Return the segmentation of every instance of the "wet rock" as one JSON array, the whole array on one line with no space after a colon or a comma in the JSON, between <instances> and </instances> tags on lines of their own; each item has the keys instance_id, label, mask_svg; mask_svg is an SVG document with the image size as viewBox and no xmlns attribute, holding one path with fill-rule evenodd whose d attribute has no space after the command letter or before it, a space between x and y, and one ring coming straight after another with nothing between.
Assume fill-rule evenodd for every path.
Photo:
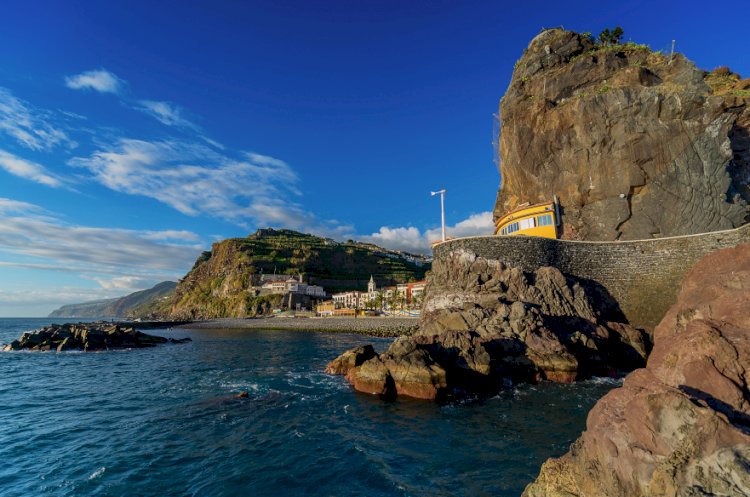
<instances>
[{"instance_id":1,"label":"wet rock","mask_svg":"<svg viewBox=\"0 0 750 497\"><path fill-rule=\"evenodd\" d=\"M20 338L3 347L3 351L27 350L40 351L48 351L55 350L59 352L74 350L91 352L117 349L151 347L165 343L186 343L191 338L177 339L167 338L150 335L140 332L131 327L125 327L104 322L95 323L84 323L59 325L55 324L30 332L24 333Z\"/></svg>"},{"instance_id":2,"label":"wet rock","mask_svg":"<svg viewBox=\"0 0 750 497\"><path fill-rule=\"evenodd\" d=\"M325 372L329 374L346 375L352 368L357 367L366 361L376 356L376 353L372 345L364 345L345 352L336 359L330 362L326 368Z\"/></svg>"},{"instance_id":3,"label":"wet rock","mask_svg":"<svg viewBox=\"0 0 750 497\"><path fill-rule=\"evenodd\" d=\"M427 290L420 329L411 336L397 339L385 353L352 366L351 351L330 364L328 371L334 374L343 374L356 390L385 395L403 395L433 400L465 395L489 395L508 383L546 381L569 382L595 375L613 375L643 366L650 347L650 334L601 314L599 307L612 308L611 301L605 306L589 295L588 288L548 266L529 274L498 261L477 257L472 253L459 250L434 261Z\"/></svg>"},{"instance_id":4,"label":"wet rock","mask_svg":"<svg viewBox=\"0 0 750 497\"><path fill-rule=\"evenodd\" d=\"M693 268L686 278L677 301L656 329L654 347L646 367L627 375L622 387L612 391L599 401L589 414L585 431L567 454L544 464L536 481L527 487L524 497L573 497L655 495L667 497L726 496L750 496L750 320L747 316L747 304L750 298L750 243L708 255Z\"/></svg>"}]
</instances>

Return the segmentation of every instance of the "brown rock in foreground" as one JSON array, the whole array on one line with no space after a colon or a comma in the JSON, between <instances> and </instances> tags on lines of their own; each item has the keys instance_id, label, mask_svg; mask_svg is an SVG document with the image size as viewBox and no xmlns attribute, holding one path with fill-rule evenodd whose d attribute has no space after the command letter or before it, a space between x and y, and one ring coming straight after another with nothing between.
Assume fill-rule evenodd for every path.
<instances>
[{"instance_id":1,"label":"brown rock in foreground","mask_svg":"<svg viewBox=\"0 0 750 497\"><path fill-rule=\"evenodd\" d=\"M489 395L508 384L543 380L569 382L595 375L609 375L644 365L650 344L649 334L623 323L609 321L616 313L599 311L607 307L602 296L592 297L598 289L585 286L550 267L544 267L533 273L527 273L494 260L483 259L470 252L456 251L448 257L435 260L425 301L420 329L412 336L399 338L382 354L353 363L353 357L363 357L357 349L347 352L329 365L327 372L344 375L358 391L390 397L400 395L430 400L467 395Z\"/></svg>"},{"instance_id":2,"label":"brown rock in foreground","mask_svg":"<svg viewBox=\"0 0 750 497\"><path fill-rule=\"evenodd\" d=\"M185 343L191 338L175 339L145 334L132 327L128 327L106 322L94 323L72 323L60 325L53 324L34 331L25 333L18 339L4 346L0 350L7 351L29 350L34 351L55 351L59 352L76 350L87 352L120 349L154 347L159 344L168 343Z\"/></svg>"},{"instance_id":3,"label":"brown rock in foreground","mask_svg":"<svg viewBox=\"0 0 750 497\"><path fill-rule=\"evenodd\" d=\"M544 464L537 480L526 488L524 497L615 497L648 496L673 497L724 496L738 497L750 495L750 322L747 314L750 307L750 243L709 254L697 264L686 278L678 301L655 330L655 345L646 367L629 374L622 387L612 391L599 401L589 414L586 430L567 454Z\"/></svg>"}]
</instances>

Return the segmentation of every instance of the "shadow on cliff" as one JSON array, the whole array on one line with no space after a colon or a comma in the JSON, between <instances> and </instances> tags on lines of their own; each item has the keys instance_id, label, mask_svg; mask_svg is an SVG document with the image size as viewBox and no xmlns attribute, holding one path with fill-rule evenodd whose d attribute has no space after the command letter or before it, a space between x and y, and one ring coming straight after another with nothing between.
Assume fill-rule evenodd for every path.
<instances>
[{"instance_id":1,"label":"shadow on cliff","mask_svg":"<svg viewBox=\"0 0 750 497\"><path fill-rule=\"evenodd\" d=\"M690 397L693 402L697 405L705 404L716 411L720 412L726 416L733 425L746 434L750 435L750 415L736 409L731 405L719 399L708 393L696 388L685 385L679 385L678 389ZM750 401L748 392L743 392L745 399Z\"/></svg>"},{"instance_id":2,"label":"shadow on cliff","mask_svg":"<svg viewBox=\"0 0 750 497\"><path fill-rule=\"evenodd\" d=\"M732 203L736 201L735 197L738 195L745 202L750 203L750 186L746 183L746 179L750 176L750 132L747 128L735 123L729 133L730 144L733 156L729 166L729 172L731 179L731 183L727 195L727 202ZM750 210L745 217L745 222L750 222Z\"/></svg>"},{"instance_id":3,"label":"shadow on cliff","mask_svg":"<svg viewBox=\"0 0 750 497\"><path fill-rule=\"evenodd\" d=\"M586 291L592 300L593 307L598 311L600 320L608 322L617 322L626 324L630 324L617 301L605 287L596 281L589 279L575 278Z\"/></svg>"}]
</instances>

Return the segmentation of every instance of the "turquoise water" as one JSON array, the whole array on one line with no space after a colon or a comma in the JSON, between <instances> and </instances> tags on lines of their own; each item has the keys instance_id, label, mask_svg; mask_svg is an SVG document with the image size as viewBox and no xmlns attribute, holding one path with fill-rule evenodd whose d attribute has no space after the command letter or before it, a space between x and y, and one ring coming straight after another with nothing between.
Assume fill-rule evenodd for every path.
<instances>
[{"instance_id":1,"label":"turquoise water","mask_svg":"<svg viewBox=\"0 0 750 497\"><path fill-rule=\"evenodd\" d=\"M341 496L346 495L379 496L517 496L536 475L540 465L548 456L563 454L583 428L587 411L613 384L595 381L572 385L545 384L522 387L481 402L441 405L405 400L389 403L352 391L342 378L322 374L325 364L341 351L368 341L384 349L390 340L343 334L267 331L158 330L151 333L174 337L192 337L193 342L148 349L95 353L40 353L22 352L0 353L0 494L4 496L172 496ZM51 319L0 319L0 343L7 343L25 331L50 323ZM230 398L242 389L250 391L250 399Z\"/></svg>"}]
</instances>

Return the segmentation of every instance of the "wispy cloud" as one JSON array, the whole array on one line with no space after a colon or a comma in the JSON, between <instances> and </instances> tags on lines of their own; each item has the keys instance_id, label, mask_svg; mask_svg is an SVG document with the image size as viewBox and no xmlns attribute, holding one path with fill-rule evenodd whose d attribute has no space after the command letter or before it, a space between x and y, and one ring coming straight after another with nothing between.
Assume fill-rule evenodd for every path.
<instances>
[{"instance_id":1,"label":"wispy cloud","mask_svg":"<svg viewBox=\"0 0 750 497\"><path fill-rule=\"evenodd\" d=\"M68 88L79 90L92 90L103 93L108 93L117 94L121 93L124 87L124 82L114 74L104 69L96 69L83 72L76 75L65 77L65 83Z\"/></svg>"},{"instance_id":2,"label":"wispy cloud","mask_svg":"<svg viewBox=\"0 0 750 497\"><path fill-rule=\"evenodd\" d=\"M182 127L196 130L199 128L184 116L184 109L172 103L163 101L140 100L136 109L140 110L152 116L164 125Z\"/></svg>"},{"instance_id":3,"label":"wispy cloud","mask_svg":"<svg viewBox=\"0 0 750 497\"><path fill-rule=\"evenodd\" d=\"M47 288L35 290L0 290L0 315L19 315L28 316L24 308L28 307L34 313L38 313L39 306L46 306L49 310L60 305L100 300L122 296L122 290L105 290L65 286L63 287Z\"/></svg>"},{"instance_id":4,"label":"wispy cloud","mask_svg":"<svg viewBox=\"0 0 750 497\"><path fill-rule=\"evenodd\" d=\"M149 278L134 276L122 276L110 278L105 278L94 276L83 276L98 283L100 287L106 290L126 290L131 292L150 287L159 282Z\"/></svg>"},{"instance_id":5,"label":"wispy cloud","mask_svg":"<svg viewBox=\"0 0 750 497\"><path fill-rule=\"evenodd\" d=\"M360 237L362 240L388 248L419 253L430 253L431 243L441 239L441 228L422 231L415 227L381 227L376 233ZM490 211L478 213L451 226L446 227L447 235L451 237L461 237L493 234L494 227L493 218Z\"/></svg>"},{"instance_id":6,"label":"wispy cloud","mask_svg":"<svg viewBox=\"0 0 750 497\"><path fill-rule=\"evenodd\" d=\"M75 143L71 141L63 130L53 124L53 114L36 108L30 104L14 96L8 89L0 87L0 132L11 137L24 147L36 151L49 150L59 145L74 147Z\"/></svg>"},{"instance_id":7,"label":"wispy cloud","mask_svg":"<svg viewBox=\"0 0 750 497\"><path fill-rule=\"evenodd\" d=\"M0 253L12 256L23 256L25 260L16 266L43 269L55 266L61 266L86 274L110 274L114 277L177 277L185 273L191 266L202 248L200 244L192 243L159 242L159 232L121 229L101 228L71 224L35 205L0 197ZM167 231L164 239L173 239L175 231ZM196 235L188 232L185 238L198 239Z\"/></svg>"},{"instance_id":8,"label":"wispy cloud","mask_svg":"<svg viewBox=\"0 0 750 497\"><path fill-rule=\"evenodd\" d=\"M51 187L59 187L64 184L60 179L51 173L43 166L37 163L20 158L6 151L0 149L0 168L11 174Z\"/></svg>"},{"instance_id":9,"label":"wispy cloud","mask_svg":"<svg viewBox=\"0 0 750 497\"><path fill-rule=\"evenodd\" d=\"M254 220L259 223L303 225L307 219L306 212L289 199L298 194L297 186L298 178L293 169L283 161L258 154L246 154L237 159L216 151L204 145L176 140L150 141L123 139L113 145L95 152L88 157L79 157L71 160L70 165L86 169L96 181L115 191L153 198L189 216L205 215L240 222Z\"/></svg>"}]
</instances>

